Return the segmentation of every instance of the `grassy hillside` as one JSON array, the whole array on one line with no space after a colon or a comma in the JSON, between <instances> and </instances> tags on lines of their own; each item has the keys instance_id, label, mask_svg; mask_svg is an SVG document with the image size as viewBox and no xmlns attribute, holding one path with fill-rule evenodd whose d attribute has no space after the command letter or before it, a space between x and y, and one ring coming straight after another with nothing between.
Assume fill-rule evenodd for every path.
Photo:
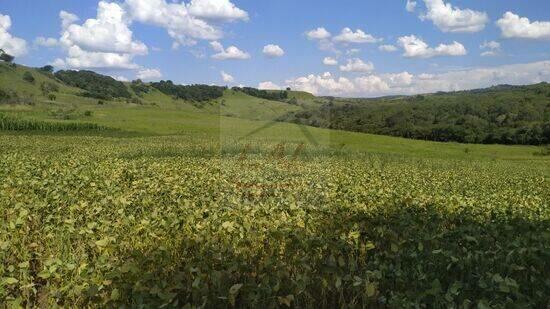
<instances>
[{"instance_id":1,"label":"grassy hillside","mask_svg":"<svg viewBox=\"0 0 550 309\"><path fill-rule=\"evenodd\" d=\"M0 88L15 89L18 93L33 96L34 104L0 104L0 113L11 115L24 119L34 119L40 121L54 121L98 124L102 127L117 129L117 136L126 132L130 135L175 135L198 136L217 139L221 144L235 140L263 143L267 141L274 143L288 143L288 149L302 142L307 145L347 151L364 151L372 153L387 153L414 156L469 158L473 157L542 160L547 157L534 154L542 152L540 147L525 147L489 145L468 145L419 141L390 137L325 129L272 121L277 117L292 112L300 111L303 106L265 100L249 96L241 92L226 90L222 98L196 106L192 103L181 100L175 100L155 89L143 95L140 99L140 103L129 103L125 100L106 101L99 105L97 99L85 98L75 95L82 90L65 86L54 79L35 70L19 66L15 69L2 65L0 77L3 81ZM44 81L59 84L56 101L52 101L42 96L38 84ZM299 92L290 92L290 96L298 97L311 105L319 105L311 95ZM31 71L37 80L33 85L25 81L21 78L25 71Z\"/></svg>"}]
</instances>

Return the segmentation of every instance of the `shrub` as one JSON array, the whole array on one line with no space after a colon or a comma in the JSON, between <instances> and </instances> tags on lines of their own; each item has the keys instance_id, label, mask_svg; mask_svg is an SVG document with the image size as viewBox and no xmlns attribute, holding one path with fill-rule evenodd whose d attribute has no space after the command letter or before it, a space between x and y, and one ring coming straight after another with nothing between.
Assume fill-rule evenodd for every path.
<instances>
[{"instance_id":1,"label":"shrub","mask_svg":"<svg viewBox=\"0 0 550 309\"><path fill-rule=\"evenodd\" d=\"M26 71L23 76L23 80L24 80L30 83L34 83L35 81L35 79L31 72L27 71Z\"/></svg>"},{"instance_id":2,"label":"shrub","mask_svg":"<svg viewBox=\"0 0 550 309\"><path fill-rule=\"evenodd\" d=\"M59 87L57 84L50 82L42 82L40 86L41 91L43 95L43 96L47 96L49 93L53 92L57 92L59 91Z\"/></svg>"}]
</instances>

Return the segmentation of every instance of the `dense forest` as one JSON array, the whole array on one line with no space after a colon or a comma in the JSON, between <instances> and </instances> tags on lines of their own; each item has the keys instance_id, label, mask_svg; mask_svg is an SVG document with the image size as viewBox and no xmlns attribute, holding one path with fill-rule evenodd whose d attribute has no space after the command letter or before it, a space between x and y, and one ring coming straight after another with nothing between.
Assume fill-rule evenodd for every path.
<instances>
[{"instance_id":1,"label":"dense forest","mask_svg":"<svg viewBox=\"0 0 550 309\"><path fill-rule=\"evenodd\" d=\"M288 99L288 92L286 91L274 91L260 90L255 88L247 87L233 87L232 90L242 92L248 95L268 100L277 101L284 101Z\"/></svg>"},{"instance_id":2,"label":"dense forest","mask_svg":"<svg viewBox=\"0 0 550 309\"><path fill-rule=\"evenodd\" d=\"M83 96L106 100L110 100L114 98L131 98L131 95L124 83L118 81L111 77L98 74L94 72L82 70L80 71L66 70L62 70L55 73L55 77L67 85L80 88L86 91L81 94Z\"/></svg>"},{"instance_id":3,"label":"dense forest","mask_svg":"<svg viewBox=\"0 0 550 309\"><path fill-rule=\"evenodd\" d=\"M210 100L217 99L223 96L223 93L226 87L215 86L201 85L175 85L172 81L168 80L169 81L163 81L151 83L151 86L157 89L165 94L173 97L177 99L180 99L188 101L194 101L201 102Z\"/></svg>"},{"instance_id":4,"label":"dense forest","mask_svg":"<svg viewBox=\"0 0 550 309\"><path fill-rule=\"evenodd\" d=\"M448 142L499 144L523 144L538 145L550 143L550 85L545 82L536 85L526 86L501 86L477 90L393 98L367 99L338 99L330 98L329 102L315 109L291 113L281 118L280 120L320 127L428 140Z\"/></svg>"}]
</instances>

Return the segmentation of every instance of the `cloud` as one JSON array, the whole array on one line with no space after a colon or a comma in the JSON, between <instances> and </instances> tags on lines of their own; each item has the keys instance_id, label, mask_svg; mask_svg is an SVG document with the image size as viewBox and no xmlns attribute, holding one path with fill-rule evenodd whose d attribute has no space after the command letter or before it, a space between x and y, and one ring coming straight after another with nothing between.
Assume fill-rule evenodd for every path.
<instances>
[{"instance_id":1,"label":"cloud","mask_svg":"<svg viewBox=\"0 0 550 309\"><path fill-rule=\"evenodd\" d=\"M34 41L34 45L38 46L47 47L49 48L57 46L59 43L57 39L53 38L37 37Z\"/></svg>"},{"instance_id":2,"label":"cloud","mask_svg":"<svg viewBox=\"0 0 550 309\"><path fill-rule=\"evenodd\" d=\"M285 53L283 49L280 46L272 44L270 44L263 47L263 54L271 58L282 57Z\"/></svg>"},{"instance_id":3,"label":"cloud","mask_svg":"<svg viewBox=\"0 0 550 309\"><path fill-rule=\"evenodd\" d=\"M223 71L220 72L223 82L228 83L233 83L235 79L234 78L233 76Z\"/></svg>"},{"instance_id":4,"label":"cloud","mask_svg":"<svg viewBox=\"0 0 550 309\"><path fill-rule=\"evenodd\" d=\"M325 28L321 27L318 28L307 32L306 33L306 37L310 40L323 40L328 39L331 37L331 33L326 30Z\"/></svg>"},{"instance_id":5,"label":"cloud","mask_svg":"<svg viewBox=\"0 0 550 309\"><path fill-rule=\"evenodd\" d=\"M260 82L258 86L258 89L265 90L282 90L282 87L270 81L266 81L264 82Z\"/></svg>"},{"instance_id":6,"label":"cloud","mask_svg":"<svg viewBox=\"0 0 550 309\"><path fill-rule=\"evenodd\" d=\"M23 39L12 36L9 31L12 25L12 22L10 16L0 14L0 48L4 50L7 53L15 57L24 56L27 52L27 42Z\"/></svg>"},{"instance_id":7,"label":"cloud","mask_svg":"<svg viewBox=\"0 0 550 309\"><path fill-rule=\"evenodd\" d=\"M250 58L250 55L248 53L241 50L235 46L229 46L226 50L222 44L216 41L210 43L213 50L217 52L217 54L212 55L212 58L218 60L245 60Z\"/></svg>"},{"instance_id":8,"label":"cloud","mask_svg":"<svg viewBox=\"0 0 550 309\"><path fill-rule=\"evenodd\" d=\"M338 65L338 60L334 58L330 57L325 57L323 60L323 64L326 65L330 66L334 66Z\"/></svg>"},{"instance_id":9,"label":"cloud","mask_svg":"<svg viewBox=\"0 0 550 309\"><path fill-rule=\"evenodd\" d=\"M406 6L406 10L409 12L414 12L416 8L417 4L417 2L415 1L407 0Z\"/></svg>"},{"instance_id":10,"label":"cloud","mask_svg":"<svg viewBox=\"0 0 550 309\"><path fill-rule=\"evenodd\" d=\"M57 58L52 64L56 67L63 68L88 69L103 69L107 68L112 69L139 69L138 65L133 63L133 59L134 55L128 54L109 53L99 52L92 52L84 51L75 45L73 46L69 46L67 50L67 57L64 59Z\"/></svg>"},{"instance_id":11,"label":"cloud","mask_svg":"<svg viewBox=\"0 0 550 309\"><path fill-rule=\"evenodd\" d=\"M66 59L55 59L54 64L59 67L67 67L81 69L99 69L103 68L118 69L136 69L140 67L133 62L133 58L137 55L145 55L149 52L147 46L143 43L133 39L133 34L129 27L130 22L124 9L116 3L111 3L100 1L97 8L97 17L93 19L88 19L82 25L74 24L79 20L76 15L63 11L59 14L62 25L62 31L59 43L67 54Z\"/></svg>"},{"instance_id":12,"label":"cloud","mask_svg":"<svg viewBox=\"0 0 550 309\"><path fill-rule=\"evenodd\" d=\"M405 72L390 74L386 74L383 76L386 81L392 86L406 86L411 85L414 77L415 76L411 74L405 71Z\"/></svg>"},{"instance_id":13,"label":"cloud","mask_svg":"<svg viewBox=\"0 0 550 309\"><path fill-rule=\"evenodd\" d=\"M501 84L532 84L550 80L550 60L532 63L507 65L492 67L484 67L453 71L437 74L426 73L415 75L406 72L361 76L352 80L340 77L340 78L333 77L329 72L319 75L310 75L289 80L286 83L294 89L311 92L317 95L335 95L348 97L355 96L363 96L368 97L388 95L431 93L439 91L455 91L481 88Z\"/></svg>"},{"instance_id":14,"label":"cloud","mask_svg":"<svg viewBox=\"0 0 550 309\"><path fill-rule=\"evenodd\" d=\"M62 22L62 28L63 30L67 29L70 25L78 21L79 19L79 17L74 14L67 12L62 10L59 14L59 16Z\"/></svg>"},{"instance_id":15,"label":"cloud","mask_svg":"<svg viewBox=\"0 0 550 309\"><path fill-rule=\"evenodd\" d=\"M197 43L197 40L217 40L223 37L223 33L221 29L195 16L189 12L188 6L184 3L168 3L164 0L125 0L125 6L132 20L165 28L174 41L173 47L177 48L181 45L193 45ZM195 8L202 8L205 6L195 6ZM199 4L204 2L200 0Z\"/></svg>"},{"instance_id":16,"label":"cloud","mask_svg":"<svg viewBox=\"0 0 550 309\"><path fill-rule=\"evenodd\" d=\"M397 51L397 47L393 45L380 45L379 48L380 51L389 52L393 52Z\"/></svg>"},{"instance_id":17,"label":"cloud","mask_svg":"<svg viewBox=\"0 0 550 309\"><path fill-rule=\"evenodd\" d=\"M227 0L192 0L187 7L190 14L198 18L216 21L226 21L230 22L235 21L248 21L249 17L247 12L235 6L234 4Z\"/></svg>"},{"instance_id":18,"label":"cloud","mask_svg":"<svg viewBox=\"0 0 550 309\"><path fill-rule=\"evenodd\" d=\"M140 69L136 75L136 78L143 80L149 80L160 79L162 76L162 74L160 70L156 69Z\"/></svg>"},{"instance_id":19,"label":"cloud","mask_svg":"<svg viewBox=\"0 0 550 309\"><path fill-rule=\"evenodd\" d=\"M374 70L374 66L372 62L368 62L366 63L361 60L362 59L355 58L354 59L350 59L348 60L346 65L342 65L340 66L340 70L344 72L362 72L360 73L370 72Z\"/></svg>"},{"instance_id":20,"label":"cloud","mask_svg":"<svg viewBox=\"0 0 550 309\"><path fill-rule=\"evenodd\" d=\"M388 84L380 76L372 75L367 76L359 77L354 80L355 85L355 91L358 93L381 93L389 90L390 88Z\"/></svg>"},{"instance_id":21,"label":"cloud","mask_svg":"<svg viewBox=\"0 0 550 309\"><path fill-rule=\"evenodd\" d=\"M129 79L123 76L114 76L113 78L118 81L123 82L128 82L129 80Z\"/></svg>"},{"instance_id":22,"label":"cloud","mask_svg":"<svg viewBox=\"0 0 550 309\"><path fill-rule=\"evenodd\" d=\"M339 35L334 37L332 41L339 43L358 43L356 44L365 43L375 43L381 41L381 39L378 39L371 35L366 33L360 29L357 29L354 33L352 29L345 27Z\"/></svg>"},{"instance_id":23,"label":"cloud","mask_svg":"<svg viewBox=\"0 0 550 309\"><path fill-rule=\"evenodd\" d=\"M493 41L483 41L485 42L480 45L480 49L485 50L485 51L481 53L481 56L495 56L499 54L500 53L501 45L499 42Z\"/></svg>"},{"instance_id":24,"label":"cloud","mask_svg":"<svg viewBox=\"0 0 550 309\"><path fill-rule=\"evenodd\" d=\"M434 48L429 47L424 41L411 34L410 36L403 36L398 39L398 43L404 48L405 52L403 55L410 58L429 58L439 56L459 56L466 55L467 51L463 45L455 41L451 44L441 44Z\"/></svg>"},{"instance_id":25,"label":"cloud","mask_svg":"<svg viewBox=\"0 0 550 309\"><path fill-rule=\"evenodd\" d=\"M353 93L355 92L355 86L353 82L346 78L342 77L334 79L329 72L327 72L321 75L317 75L311 74L306 77L301 77L285 81L291 88L308 92L318 95L328 94L339 95L343 95Z\"/></svg>"},{"instance_id":26,"label":"cloud","mask_svg":"<svg viewBox=\"0 0 550 309\"><path fill-rule=\"evenodd\" d=\"M511 12L506 12L501 19L499 19L496 23L500 29L503 37L508 38L535 39L533 40L550 40L550 21L535 21L531 22L528 18L519 16Z\"/></svg>"},{"instance_id":27,"label":"cloud","mask_svg":"<svg viewBox=\"0 0 550 309\"><path fill-rule=\"evenodd\" d=\"M475 11L470 9L461 9L457 7L453 7L450 3L446 3L442 0L424 0L428 11L424 15L420 15L422 20L431 20L438 28L444 32L478 32L484 29L489 20L488 15L484 12Z\"/></svg>"},{"instance_id":28,"label":"cloud","mask_svg":"<svg viewBox=\"0 0 550 309\"><path fill-rule=\"evenodd\" d=\"M83 25L73 24L68 25L62 35L62 41L67 42L72 45L76 45L85 51L96 52L119 53L145 55L149 52L147 46L143 43L133 39L133 33L128 27L129 21L123 8L117 4L100 1L97 10L97 19L87 19Z\"/></svg>"}]
</instances>

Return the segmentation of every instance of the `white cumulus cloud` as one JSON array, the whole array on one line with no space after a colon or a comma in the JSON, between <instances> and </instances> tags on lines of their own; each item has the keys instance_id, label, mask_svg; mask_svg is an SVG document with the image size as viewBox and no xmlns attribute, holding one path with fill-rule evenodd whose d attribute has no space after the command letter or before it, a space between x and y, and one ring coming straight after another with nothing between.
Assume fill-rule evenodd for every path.
<instances>
[{"instance_id":1,"label":"white cumulus cloud","mask_svg":"<svg viewBox=\"0 0 550 309\"><path fill-rule=\"evenodd\" d=\"M416 8L417 4L417 2L415 1L407 0L406 5L406 10L409 12L414 12Z\"/></svg>"},{"instance_id":2,"label":"white cumulus cloud","mask_svg":"<svg viewBox=\"0 0 550 309\"><path fill-rule=\"evenodd\" d=\"M87 19L83 25L74 24L70 24L66 27L61 40L67 44L76 45L83 50L93 52L120 53L142 55L148 54L148 47L143 43L133 39L133 34L129 27L130 21L122 7L115 3L109 3L104 1L100 1L97 10L97 19Z\"/></svg>"},{"instance_id":3,"label":"white cumulus cloud","mask_svg":"<svg viewBox=\"0 0 550 309\"><path fill-rule=\"evenodd\" d=\"M149 80L160 79L162 76L162 74L160 70L156 69L140 69L136 75L136 78L143 80Z\"/></svg>"},{"instance_id":4,"label":"white cumulus cloud","mask_svg":"<svg viewBox=\"0 0 550 309\"><path fill-rule=\"evenodd\" d=\"M484 29L486 24L489 22L489 16L484 12L477 11L470 9L461 9L452 5L451 3L446 3L442 0L424 0L428 11L423 15L421 15L421 19L426 20L431 20L438 28L444 32L478 32Z\"/></svg>"},{"instance_id":5,"label":"white cumulus cloud","mask_svg":"<svg viewBox=\"0 0 550 309\"><path fill-rule=\"evenodd\" d=\"M75 23L80 19L75 15L61 10L59 15L62 25L62 31L59 43L67 53L65 59L56 59L53 64L59 67L66 67L80 69L98 69L102 68L119 69L136 69L140 67L133 62L133 58L137 55L146 55L149 51L145 44L133 38L133 34L129 27L130 21L125 11L119 4L100 1L97 8L97 18L87 20L81 25Z\"/></svg>"},{"instance_id":6,"label":"white cumulus cloud","mask_svg":"<svg viewBox=\"0 0 550 309\"><path fill-rule=\"evenodd\" d=\"M235 79L234 78L233 76L229 74L224 71L222 71L220 72L223 82L228 83L233 83Z\"/></svg>"},{"instance_id":7,"label":"white cumulus cloud","mask_svg":"<svg viewBox=\"0 0 550 309\"><path fill-rule=\"evenodd\" d=\"M330 66L334 66L338 65L338 60L334 58L330 57L325 57L323 60L323 64L326 65Z\"/></svg>"},{"instance_id":8,"label":"white cumulus cloud","mask_svg":"<svg viewBox=\"0 0 550 309\"><path fill-rule=\"evenodd\" d=\"M272 44L270 44L263 47L263 54L271 58L282 57L285 53L283 49L280 46Z\"/></svg>"},{"instance_id":9,"label":"white cumulus cloud","mask_svg":"<svg viewBox=\"0 0 550 309\"><path fill-rule=\"evenodd\" d=\"M379 48L380 51L389 52L393 52L397 51L397 47L393 45L380 45Z\"/></svg>"},{"instance_id":10,"label":"white cumulus cloud","mask_svg":"<svg viewBox=\"0 0 550 309\"><path fill-rule=\"evenodd\" d=\"M10 16L0 14L0 48L10 55L17 57L25 55L27 52L27 44L25 40L17 37L14 37L9 31L12 25L12 22Z\"/></svg>"},{"instance_id":11,"label":"white cumulus cloud","mask_svg":"<svg viewBox=\"0 0 550 309\"><path fill-rule=\"evenodd\" d=\"M191 14L188 7L185 3L169 3L165 0L126 0L125 5L129 13L132 20L165 28L174 41L173 47L176 48L181 45L192 45L196 44L197 40L217 40L223 37L223 32L219 27L212 24Z\"/></svg>"},{"instance_id":12,"label":"white cumulus cloud","mask_svg":"<svg viewBox=\"0 0 550 309\"><path fill-rule=\"evenodd\" d=\"M237 20L247 21L249 17L247 12L237 7L233 3L228 0L191 0L188 6L189 13L194 16L199 18L217 21L239 21Z\"/></svg>"},{"instance_id":13,"label":"white cumulus cloud","mask_svg":"<svg viewBox=\"0 0 550 309\"><path fill-rule=\"evenodd\" d=\"M408 36L399 37L398 42L403 48L405 52L403 55L410 58L429 58L439 56L459 56L466 55L467 51L465 47L461 44L455 41L451 44L441 44L434 48L431 47L421 39L413 35Z\"/></svg>"},{"instance_id":14,"label":"white cumulus cloud","mask_svg":"<svg viewBox=\"0 0 550 309\"><path fill-rule=\"evenodd\" d=\"M535 21L531 22L528 18L519 16L511 12L506 12L501 19L499 19L496 23L500 29L503 37L509 38L533 39L538 40L550 40L550 21Z\"/></svg>"},{"instance_id":15,"label":"white cumulus cloud","mask_svg":"<svg viewBox=\"0 0 550 309\"><path fill-rule=\"evenodd\" d=\"M532 63L507 65L492 67L484 67L452 71L436 74L425 73L414 75L407 72L381 74L377 75L373 74L352 79L334 77L329 73L318 75L313 74L288 80L287 84L294 89L306 91L319 95L332 95L350 97L357 97L361 96L370 97L388 95L431 93L439 91L455 91L481 88L501 84L532 84L550 80L550 60Z\"/></svg>"},{"instance_id":16,"label":"white cumulus cloud","mask_svg":"<svg viewBox=\"0 0 550 309\"><path fill-rule=\"evenodd\" d=\"M34 45L38 46L47 47L49 48L57 46L59 43L57 39L53 38L37 37L34 41Z\"/></svg>"},{"instance_id":17,"label":"white cumulus cloud","mask_svg":"<svg viewBox=\"0 0 550 309\"><path fill-rule=\"evenodd\" d=\"M228 48L224 48L222 44L217 41L214 41L210 43L213 50L217 52L216 54L212 55L212 58L218 60L245 60L250 58L250 55L248 53L241 50L235 46L229 46Z\"/></svg>"},{"instance_id":18,"label":"white cumulus cloud","mask_svg":"<svg viewBox=\"0 0 550 309\"><path fill-rule=\"evenodd\" d=\"M360 29L358 29L354 32L351 28L345 27L341 32L341 33L333 38L334 42L341 43L358 43L356 44L365 43L375 43L381 41L381 39L376 38L370 34L366 33Z\"/></svg>"},{"instance_id":19,"label":"white cumulus cloud","mask_svg":"<svg viewBox=\"0 0 550 309\"><path fill-rule=\"evenodd\" d=\"M306 37L311 40L321 40L328 39L331 37L331 33L327 31L324 27L319 27L319 28L311 30L307 32L306 33Z\"/></svg>"},{"instance_id":20,"label":"white cumulus cloud","mask_svg":"<svg viewBox=\"0 0 550 309\"><path fill-rule=\"evenodd\" d=\"M350 59L348 60L346 65L342 65L340 66L340 70L344 72L362 72L360 73L370 72L374 70L374 66L372 62L365 62L358 58L353 58L355 59Z\"/></svg>"},{"instance_id":21,"label":"white cumulus cloud","mask_svg":"<svg viewBox=\"0 0 550 309\"><path fill-rule=\"evenodd\" d=\"M501 48L501 44L499 42L493 41L483 41L485 42L480 45L480 49L484 50L481 54L481 56L495 56L499 54Z\"/></svg>"},{"instance_id":22,"label":"white cumulus cloud","mask_svg":"<svg viewBox=\"0 0 550 309\"><path fill-rule=\"evenodd\" d=\"M260 82L258 86L258 89L265 90L282 90L282 87L270 81L266 81L264 82Z\"/></svg>"}]
</instances>

